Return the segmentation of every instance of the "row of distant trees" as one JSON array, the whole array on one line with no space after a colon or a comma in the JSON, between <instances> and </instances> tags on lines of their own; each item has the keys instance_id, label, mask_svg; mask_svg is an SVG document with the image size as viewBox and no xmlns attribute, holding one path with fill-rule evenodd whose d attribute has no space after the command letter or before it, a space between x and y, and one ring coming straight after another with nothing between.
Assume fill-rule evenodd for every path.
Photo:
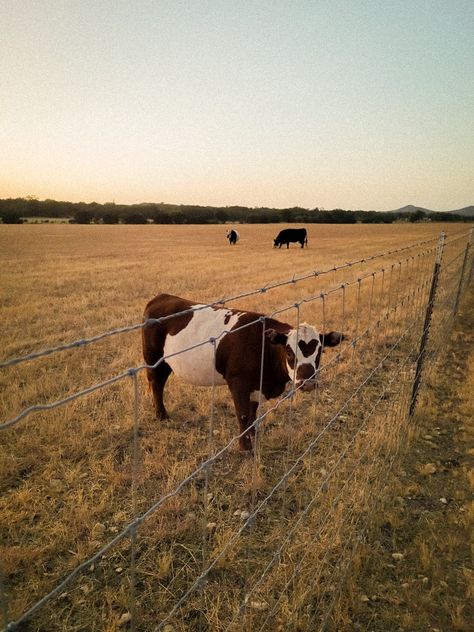
<instances>
[{"instance_id":1,"label":"row of distant trees","mask_svg":"<svg viewBox=\"0 0 474 632\"><path fill-rule=\"evenodd\" d=\"M0 199L0 217L4 223L22 223L25 218L55 218L81 224L99 223L108 224L144 224L148 223L167 224L259 223L392 223L398 220L404 220L414 222L430 219L438 221L469 221L465 218L451 213L436 213L426 214L421 211L410 213L395 213L355 210L333 209L335 210L308 209L297 207L281 209L263 207L253 208L241 206L218 207L156 203L147 203L127 205L111 203L77 203L49 200L42 201L31 198L18 198Z\"/></svg>"}]
</instances>

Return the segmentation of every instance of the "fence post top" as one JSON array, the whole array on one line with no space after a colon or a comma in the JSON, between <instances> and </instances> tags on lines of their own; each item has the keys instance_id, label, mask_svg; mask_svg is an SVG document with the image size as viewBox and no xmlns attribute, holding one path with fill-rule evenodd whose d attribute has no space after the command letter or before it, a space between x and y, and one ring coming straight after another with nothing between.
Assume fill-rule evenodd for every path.
<instances>
[{"instance_id":1,"label":"fence post top","mask_svg":"<svg viewBox=\"0 0 474 632\"><path fill-rule=\"evenodd\" d=\"M445 239L446 239L446 234L443 230L440 234L437 246L436 257L436 264L440 264L441 262Z\"/></svg>"}]
</instances>

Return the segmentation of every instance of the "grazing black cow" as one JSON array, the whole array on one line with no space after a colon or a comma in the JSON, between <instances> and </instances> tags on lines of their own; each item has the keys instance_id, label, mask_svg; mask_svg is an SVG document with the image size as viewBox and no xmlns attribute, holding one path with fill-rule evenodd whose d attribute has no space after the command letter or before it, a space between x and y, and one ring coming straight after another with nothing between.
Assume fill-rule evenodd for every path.
<instances>
[{"instance_id":1,"label":"grazing black cow","mask_svg":"<svg viewBox=\"0 0 474 632\"><path fill-rule=\"evenodd\" d=\"M165 420L168 416L163 399L164 386L172 371L191 384L205 386L227 385L232 395L241 433L248 429L238 442L242 450L252 450L251 438L256 434L254 428L249 428L255 420L259 401L279 397L291 381L303 391L315 390L318 369L323 348L339 345L344 338L343 334L335 331L322 333L306 323L301 323L297 328L269 317L263 318L263 314L217 306L212 307L168 294L159 294L147 304L144 315L145 320L176 316L160 322L146 324L142 330L143 353L147 368L147 377L152 390L157 418ZM211 339L216 341L215 350L212 344L198 344ZM262 345L264 344L263 367L261 371Z\"/></svg>"},{"instance_id":2,"label":"grazing black cow","mask_svg":"<svg viewBox=\"0 0 474 632\"><path fill-rule=\"evenodd\" d=\"M226 237L228 238L230 246L231 245L235 245L238 240L239 240L240 236L238 232L234 229L232 229L227 233Z\"/></svg>"},{"instance_id":3,"label":"grazing black cow","mask_svg":"<svg viewBox=\"0 0 474 632\"><path fill-rule=\"evenodd\" d=\"M278 235L274 241L274 247L278 246L280 248L285 243L289 249L289 242L295 242L300 243L302 248L304 248L305 242L307 246L307 232L305 228L301 228L295 229L291 228L281 230Z\"/></svg>"}]
</instances>

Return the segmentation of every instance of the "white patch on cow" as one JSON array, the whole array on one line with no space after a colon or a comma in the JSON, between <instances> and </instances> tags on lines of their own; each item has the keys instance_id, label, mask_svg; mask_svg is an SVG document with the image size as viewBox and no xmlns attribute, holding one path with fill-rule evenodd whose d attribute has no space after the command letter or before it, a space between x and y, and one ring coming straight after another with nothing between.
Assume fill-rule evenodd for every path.
<instances>
[{"instance_id":1,"label":"white patch on cow","mask_svg":"<svg viewBox=\"0 0 474 632\"><path fill-rule=\"evenodd\" d=\"M222 385L226 384L224 378L215 369L214 345L209 342L191 350L184 351L188 348L200 343L207 341L212 338L216 338L216 350L222 338L221 334L225 331L229 331L236 323L242 313L233 313L224 308L206 308L202 309L203 305L195 305L193 316L187 326L174 336L167 335L164 347L164 354L166 362L176 374L191 384L202 386Z\"/></svg>"},{"instance_id":2,"label":"white patch on cow","mask_svg":"<svg viewBox=\"0 0 474 632\"><path fill-rule=\"evenodd\" d=\"M287 343L291 348L295 354L296 358L296 367L291 368L287 361L287 371L293 381L297 368L303 364L310 364L315 368L316 359L321 345L320 341L319 332L313 327L305 322L299 325L298 329L292 329L288 334L288 339ZM317 342L314 353L307 357L303 353L298 345L299 341L303 341L307 344L314 340Z\"/></svg>"}]
</instances>

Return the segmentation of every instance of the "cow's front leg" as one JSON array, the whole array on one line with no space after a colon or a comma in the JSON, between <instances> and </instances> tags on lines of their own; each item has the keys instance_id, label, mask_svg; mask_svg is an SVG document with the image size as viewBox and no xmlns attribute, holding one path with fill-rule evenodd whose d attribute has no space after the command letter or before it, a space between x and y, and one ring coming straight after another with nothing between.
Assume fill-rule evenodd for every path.
<instances>
[{"instance_id":1,"label":"cow's front leg","mask_svg":"<svg viewBox=\"0 0 474 632\"><path fill-rule=\"evenodd\" d=\"M240 430L239 447L241 450L248 451L252 450L252 443L251 439L255 434L255 427L249 428L255 420L255 415L256 409L255 402L250 402L250 389L244 384L238 381L231 381L229 386L233 399Z\"/></svg>"}]
</instances>

